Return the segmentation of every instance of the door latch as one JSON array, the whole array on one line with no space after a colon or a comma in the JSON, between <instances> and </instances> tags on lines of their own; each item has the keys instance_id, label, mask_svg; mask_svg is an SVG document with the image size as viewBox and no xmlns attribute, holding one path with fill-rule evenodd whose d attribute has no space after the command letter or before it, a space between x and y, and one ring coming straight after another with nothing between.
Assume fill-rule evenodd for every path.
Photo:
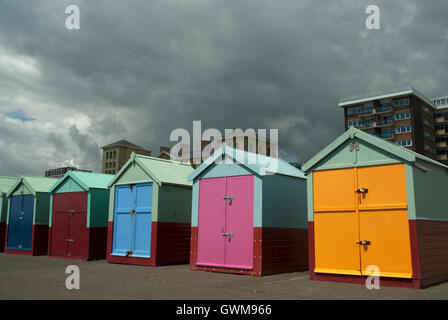
<instances>
[{"instance_id":1,"label":"door latch","mask_svg":"<svg viewBox=\"0 0 448 320\"><path fill-rule=\"evenodd\" d=\"M234 235L233 233L222 233L222 236L226 236L228 241L230 242L231 241L231 237L235 236Z\"/></svg>"},{"instance_id":2,"label":"door latch","mask_svg":"<svg viewBox=\"0 0 448 320\"><path fill-rule=\"evenodd\" d=\"M126 257L131 256L132 256L133 252L134 251L127 251L126 253Z\"/></svg>"},{"instance_id":3,"label":"door latch","mask_svg":"<svg viewBox=\"0 0 448 320\"><path fill-rule=\"evenodd\" d=\"M367 193L368 191L368 189L366 188L360 188L355 191L357 193Z\"/></svg>"},{"instance_id":4,"label":"door latch","mask_svg":"<svg viewBox=\"0 0 448 320\"><path fill-rule=\"evenodd\" d=\"M66 239L66 242L74 242L74 239Z\"/></svg>"},{"instance_id":5,"label":"door latch","mask_svg":"<svg viewBox=\"0 0 448 320\"><path fill-rule=\"evenodd\" d=\"M364 250L367 250L367 248L370 244L371 246L371 242L367 240L363 240L356 243L359 245L363 245L364 246Z\"/></svg>"},{"instance_id":6,"label":"door latch","mask_svg":"<svg viewBox=\"0 0 448 320\"><path fill-rule=\"evenodd\" d=\"M131 212L130 212L133 216L135 213L135 209L131 209Z\"/></svg>"},{"instance_id":7,"label":"door latch","mask_svg":"<svg viewBox=\"0 0 448 320\"><path fill-rule=\"evenodd\" d=\"M224 200L228 200L229 205L231 205L232 201L233 198L234 200L234 196L224 196L223 198Z\"/></svg>"}]
</instances>

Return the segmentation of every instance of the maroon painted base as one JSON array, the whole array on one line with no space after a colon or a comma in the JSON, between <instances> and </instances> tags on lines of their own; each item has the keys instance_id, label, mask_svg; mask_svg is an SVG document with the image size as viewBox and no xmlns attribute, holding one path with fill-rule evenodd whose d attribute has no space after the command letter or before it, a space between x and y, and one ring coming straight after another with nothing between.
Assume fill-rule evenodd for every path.
<instances>
[{"instance_id":1,"label":"maroon painted base","mask_svg":"<svg viewBox=\"0 0 448 320\"><path fill-rule=\"evenodd\" d=\"M109 222L107 236L107 261L111 263L129 264L133 265L150 266L159 266L169 264L177 264L188 263L189 255L190 228L190 224L184 223L152 222L151 231L151 258L143 258L119 256L111 256L113 244L113 222Z\"/></svg>"},{"instance_id":2,"label":"maroon painted base","mask_svg":"<svg viewBox=\"0 0 448 320\"><path fill-rule=\"evenodd\" d=\"M0 252L4 252L5 246L5 242L6 236L5 238L6 232L6 223L4 222L0 222Z\"/></svg>"},{"instance_id":3,"label":"maroon painted base","mask_svg":"<svg viewBox=\"0 0 448 320\"><path fill-rule=\"evenodd\" d=\"M366 281L369 278L365 276L335 275L333 274L317 274L313 272L310 272L310 279L313 280L324 281L339 282L365 285ZM413 279L391 278L380 278L380 286L397 287L406 288L417 289L421 288L420 280Z\"/></svg>"},{"instance_id":4,"label":"maroon painted base","mask_svg":"<svg viewBox=\"0 0 448 320\"><path fill-rule=\"evenodd\" d=\"M190 252L190 269L208 271L241 274L246 274L254 276L260 276L291 272L303 271L308 269L308 251L307 230L305 229L254 227L253 254L253 269L249 270L196 265L197 251L197 241L198 227L191 227Z\"/></svg>"},{"instance_id":5,"label":"maroon painted base","mask_svg":"<svg viewBox=\"0 0 448 320\"><path fill-rule=\"evenodd\" d=\"M32 238L32 246L30 251L15 250L9 249L6 247L8 235L8 228L6 228L5 237L4 236L5 242L5 247L4 253L14 254L27 255L31 256L48 255L48 225L33 225Z\"/></svg>"}]
</instances>

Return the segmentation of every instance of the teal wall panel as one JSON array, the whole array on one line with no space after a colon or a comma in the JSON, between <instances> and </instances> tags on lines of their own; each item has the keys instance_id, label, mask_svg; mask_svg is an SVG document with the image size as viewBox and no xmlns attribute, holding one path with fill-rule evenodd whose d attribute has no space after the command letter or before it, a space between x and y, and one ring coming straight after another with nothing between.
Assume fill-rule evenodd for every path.
<instances>
[{"instance_id":1,"label":"teal wall panel","mask_svg":"<svg viewBox=\"0 0 448 320\"><path fill-rule=\"evenodd\" d=\"M5 196L4 195L0 195L0 222L6 222L7 214L7 200Z\"/></svg>"},{"instance_id":2,"label":"teal wall panel","mask_svg":"<svg viewBox=\"0 0 448 320\"><path fill-rule=\"evenodd\" d=\"M415 198L415 211L416 219L421 219L443 221L448 221L448 211L447 207L448 191L448 173L446 169L436 166L426 162L421 162L421 165L431 170L430 172L426 172L418 168L412 168L412 171L414 180Z\"/></svg>"},{"instance_id":3,"label":"teal wall panel","mask_svg":"<svg viewBox=\"0 0 448 320\"><path fill-rule=\"evenodd\" d=\"M159 193L158 210L157 220L153 219L153 221L164 222L191 223L191 218L192 188L177 186L166 185L162 185L159 189Z\"/></svg>"},{"instance_id":4,"label":"teal wall panel","mask_svg":"<svg viewBox=\"0 0 448 320\"><path fill-rule=\"evenodd\" d=\"M313 189L313 177L312 172L309 172L307 175L307 183L306 181L307 187L307 209L308 221L312 222L313 220L314 222L314 205L313 198L314 200Z\"/></svg>"},{"instance_id":5,"label":"teal wall panel","mask_svg":"<svg viewBox=\"0 0 448 320\"><path fill-rule=\"evenodd\" d=\"M401 163L403 161L396 156L358 138L354 138L347 141L333 151L313 168L313 170L322 170L344 168L360 166L382 165L387 164ZM359 151L350 151L349 148L350 143L359 143Z\"/></svg>"},{"instance_id":6,"label":"teal wall panel","mask_svg":"<svg viewBox=\"0 0 448 320\"><path fill-rule=\"evenodd\" d=\"M199 194L199 179L196 179L193 184L192 191L192 203L191 222L191 226L196 227L198 226L198 214Z\"/></svg>"},{"instance_id":7,"label":"teal wall panel","mask_svg":"<svg viewBox=\"0 0 448 320\"><path fill-rule=\"evenodd\" d=\"M88 212L89 210L88 218L87 227L107 227L109 207L109 190L95 189L91 189L88 194Z\"/></svg>"},{"instance_id":8,"label":"teal wall panel","mask_svg":"<svg viewBox=\"0 0 448 320\"><path fill-rule=\"evenodd\" d=\"M12 195L14 196L19 195L29 195L33 193L22 183L19 183L21 184L17 187Z\"/></svg>"},{"instance_id":9,"label":"teal wall panel","mask_svg":"<svg viewBox=\"0 0 448 320\"><path fill-rule=\"evenodd\" d=\"M231 163L232 164L230 164L223 163L218 165L214 164L207 168L198 178L202 179L203 178L209 178L229 176L236 176L254 174L253 172L249 170L245 167L243 165Z\"/></svg>"},{"instance_id":10,"label":"teal wall panel","mask_svg":"<svg viewBox=\"0 0 448 320\"><path fill-rule=\"evenodd\" d=\"M263 204L263 210L262 214L263 218L262 225L264 227L291 228L307 228L307 185L305 179L299 179L281 175L262 176Z\"/></svg>"},{"instance_id":11,"label":"teal wall panel","mask_svg":"<svg viewBox=\"0 0 448 320\"><path fill-rule=\"evenodd\" d=\"M35 207L34 222L35 225L48 225L49 223L50 211L50 194L48 193L36 193L35 201L34 203Z\"/></svg>"},{"instance_id":12,"label":"teal wall panel","mask_svg":"<svg viewBox=\"0 0 448 320\"><path fill-rule=\"evenodd\" d=\"M79 192L83 192L88 191L83 188L74 180L70 177L67 177L64 182L60 184L54 192L55 193L62 193Z\"/></svg>"}]
</instances>

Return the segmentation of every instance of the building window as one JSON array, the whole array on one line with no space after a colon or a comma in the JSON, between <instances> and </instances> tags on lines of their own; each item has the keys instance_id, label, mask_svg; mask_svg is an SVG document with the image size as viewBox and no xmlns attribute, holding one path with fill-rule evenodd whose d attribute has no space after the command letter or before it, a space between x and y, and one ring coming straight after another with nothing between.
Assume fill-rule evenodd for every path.
<instances>
[{"instance_id":1,"label":"building window","mask_svg":"<svg viewBox=\"0 0 448 320\"><path fill-rule=\"evenodd\" d=\"M360 125L360 120L348 120L348 127L354 126L355 127L359 127Z\"/></svg>"},{"instance_id":2,"label":"building window","mask_svg":"<svg viewBox=\"0 0 448 320\"><path fill-rule=\"evenodd\" d=\"M395 120L403 120L410 119L411 117L411 116L410 112L401 112L403 113L399 113L395 114Z\"/></svg>"},{"instance_id":3,"label":"building window","mask_svg":"<svg viewBox=\"0 0 448 320\"><path fill-rule=\"evenodd\" d=\"M117 167L116 166L116 162L114 160L113 162L113 168Z\"/></svg>"},{"instance_id":4,"label":"building window","mask_svg":"<svg viewBox=\"0 0 448 320\"><path fill-rule=\"evenodd\" d=\"M106 159L109 159L109 152L106 152Z\"/></svg>"},{"instance_id":5,"label":"building window","mask_svg":"<svg viewBox=\"0 0 448 320\"><path fill-rule=\"evenodd\" d=\"M423 119L423 124L433 129L435 128L435 127L434 123L431 122L424 118Z\"/></svg>"},{"instance_id":6,"label":"building window","mask_svg":"<svg viewBox=\"0 0 448 320\"><path fill-rule=\"evenodd\" d=\"M407 139L403 140L397 140L396 144L403 147L407 147L412 146L412 140L410 139Z\"/></svg>"},{"instance_id":7,"label":"building window","mask_svg":"<svg viewBox=\"0 0 448 320\"><path fill-rule=\"evenodd\" d=\"M107 161L105 167L108 168L109 167L109 163Z\"/></svg>"},{"instance_id":8,"label":"building window","mask_svg":"<svg viewBox=\"0 0 448 320\"><path fill-rule=\"evenodd\" d=\"M113 153L113 157L115 160L116 156L116 151L114 151Z\"/></svg>"},{"instance_id":9,"label":"building window","mask_svg":"<svg viewBox=\"0 0 448 320\"><path fill-rule=\"evenodd\" d=\"M359 107L351 107L353 108L348 108L347 110L347 114L350 115L355 115L360 113L361 112L361 108Z\"/></svg>"},{"instance_id":10,"label":"building window","mask_svg":"<svg viewBox=\"0 0 448 320\"><path fill-rule=\"evenodd\" d=\"M435 138L434 135L433 135L430 133L426 131L424 131L424 137L427 138L427 139L432 141L435 142Z\"/></svg>"},{"instance_id":11,"label":"building window","mask_svg":"<svg viewBox=\"0 0 448 320\"><path fill-rule=\"evenodd\" d=\"M430 146L426 144L424 146L425 151L428 151L434 154L436 154L436 150Z\"/></svg>"},{"instance_id":12,"label":"building window","mask_svg":"<svg viewBox=\"0 0 448 320\"><path fill-rule=\"evenodd\" d=\"M395 100L394 102L394 106L397 107L407 106L411 103L410 102L409 98L405 98L403 99Z\"/></svg>"},{"instance_id":13,"label":"building window","mask_svg":"<svg viewBox=\"0 0 448 320\"><path fill-rule=\"evenodd\" d=\"M395 129L395 133L400 134L404 133L408 133L411 132L411 126L409 125L405 126L402 126L398 127Z\"/></svg>"},{"instance_id":14,"label":"building window","mask_svg":"<svg viewBox=\"0 0 448 320\"><path fill-rule=\"evenodd\" d=\"M378 112L382 112L389 111L391 109L392 105L392 103L390 102L385 102L387 103L383 103L378 107L376 109L377 114Z\"/></svg>"}]
</instances>

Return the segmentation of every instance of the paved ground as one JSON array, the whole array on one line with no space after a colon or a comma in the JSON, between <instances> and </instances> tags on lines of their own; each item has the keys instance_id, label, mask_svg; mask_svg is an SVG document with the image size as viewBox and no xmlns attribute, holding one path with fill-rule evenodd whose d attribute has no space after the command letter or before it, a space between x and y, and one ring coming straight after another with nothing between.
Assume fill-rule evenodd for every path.
<instances>
[{"instance_id":1,"label":"paved ground","mask_svg":"<svg viewBox=\"0 0 448 320\"><path fill-rule=\"evenodd\" d=\"M114 264L109 264L104 260L86 262L44 257L32 257L0 253L0 299L193 299L222 299L226 300L259 299L448 299L448 282L422 290L418 290L384 287L378 290L367 290L363 285L310 281L308 272L291 273L264 277L255 277L199 271L190 271L187 265L162 266L157 268ZM73 264L80 268L80 290L66 290L65 281L68 276L65 272L66 267Z\"/></svg>"}]
</instances>

